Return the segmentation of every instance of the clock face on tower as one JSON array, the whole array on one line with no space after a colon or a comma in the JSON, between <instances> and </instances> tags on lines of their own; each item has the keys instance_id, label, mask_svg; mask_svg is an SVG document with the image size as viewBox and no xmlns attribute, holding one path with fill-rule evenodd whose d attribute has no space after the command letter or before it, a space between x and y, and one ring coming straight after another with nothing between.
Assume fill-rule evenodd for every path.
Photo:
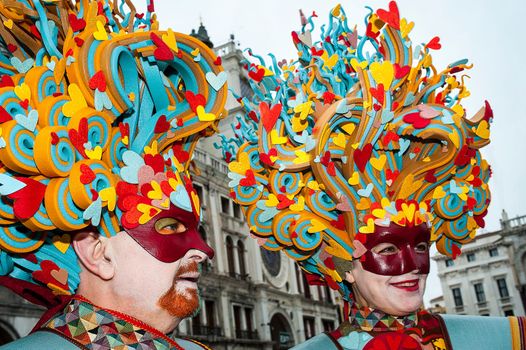
<instances>
[{"instance_id":1,"label":"clock face on tower","mask_svg":"<svg viewBox=\"0 0 526 350\"><path fill-rule=\"evenodd\" d=\"M271 276L276 277L280 273L281 265L281 256L279 251L270 251L260 247L261 256L262 256L263 263L266 269Z\"/></svg>"}]
</instances>

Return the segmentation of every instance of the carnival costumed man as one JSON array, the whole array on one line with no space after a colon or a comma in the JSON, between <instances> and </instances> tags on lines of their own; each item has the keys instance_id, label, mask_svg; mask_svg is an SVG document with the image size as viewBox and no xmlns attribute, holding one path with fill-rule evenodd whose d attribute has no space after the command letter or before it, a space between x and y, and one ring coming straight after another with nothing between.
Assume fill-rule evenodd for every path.
<instances>
[{"instance_id":1,"label":"carnival costumed man","mask_svg":"<svg viewBox=\"0 0 526 350\"><path fill-rule=\"evenodd\" d=\"M300 264L313 284L323 283L340 292L344 300L344 321L335 332L317 336L296 348L301 349L523 349L525 340L521 336L522 318L442 317L422 310L426 278L429 271L429 247L434 242L440 253L455 258L461 253L462 244L470 241L484 221L490 198L488 183L491 171L479 150L489 142L489 125L493 118L489 103L470 119L460 102L470 94L464 83L465 71L471 67L466 59L454 62L441 71L434 67L431 53L441 48L438 36L423 44L411 41L409 34L414 24L400 17L396 3L391 1L388 9L373 10L366 18L366 32L362 34L348 25L344 10L338 5L331 11L328 24L321 27L321 41L312 42L313 17L302 17L303 29L291 34L298 51L298 61L280 61L265 67L264 59L249 52L255 60L248 68L254 97L241 100L246 112L235 129L236 137L229 139L223 136L224 156L229 162L232 196L243 208L252 234L265 249L283 252Z\"/></svg>"},{"instance_id":2,"label":"carnival costumed man","mask_svg":"<svg viewBox=\"0 0 526 350\"><path fill-rule=\"evenodd\" d=\"M131 1L86 1L11 1L0 4L1 23L0 90L0 195L0 282L33 302L50 308L29 336L2 347L8 349L200 349L208 347L191 340L173 339L168 336L183 318L192 316L200 308L197 284L200 263L213 257L214 252L201 238L197 229L201 215L199 201L188 172L191 156L197 140L214 132L219 119L223 117L226 97L226 75L212 51L194 38L168 30L159 30L152 2L148 3L147 13L137 13Z\"/></svg>"}]
</instances>

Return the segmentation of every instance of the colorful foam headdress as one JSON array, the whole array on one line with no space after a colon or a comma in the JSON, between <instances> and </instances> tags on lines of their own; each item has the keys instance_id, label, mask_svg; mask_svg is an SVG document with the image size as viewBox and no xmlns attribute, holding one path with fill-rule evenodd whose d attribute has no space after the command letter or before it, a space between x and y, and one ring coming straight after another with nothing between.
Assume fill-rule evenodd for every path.
<instances>
[{"instance_id":1,"label":"colorful foam headdress","mask_svg":"<svg viewBox=\"0 0 526 350\"><path fill-rule=\"evenodd\" d=\"M314 13L308 19L302 15L303 29L291 34L299 53L296 61L276 61L273 55L271 65L267 66L262 58L248 52L257 61L247 66L254 97L240 99L247 113L233 128L236 137L229 139L223 136L223 154L229 162L231 195L243 208L251 231L263 248L275 251L282 250L304 268L347 296L349 292L335 266L334 257L351 261L355 240L373 232L376 225L387 226L393 222L403 226L430 223L431 237L441 253L451 256L459 255L462 244L473 238L477 229L483 225L490 195L487 183L491 170L478 150L488 143L492 112L488 104L469 120L460 101L470 95L464 84L465 70L471 68L464 58L437 72L430 52L441 48L438 36L425 44L414 43L407 37L415 23L400 19L396 2L391 2L388 10L371 11L366 20L367 29L364 35L349 27L345 13L339 5L333 9L327 24L321 27L321 40L313 43L311 37Z\"/></svg>"},{"instance_id":2,"label":"colorful foam headdress","mask_svg":"<svg viewBox=\"0 0 526 350\"><path fill-rule=\"evenodd\" d=\"M148 3L147 13L137 13L131 1L31 1L21 0L0 3L0 163L0 274L49 288L58 293L73 293L78 287L80 270L69 234L93 225L101 234L109 237L123 230L132 230L172 207L182 209L198 219L200 214L199 200L191 184L188 172L193 150L198 139L214 132L219 119L225 116L226 75L212 51L201 42L187 35L159 30L152 1Z\"/></svg>"}]
</instances>

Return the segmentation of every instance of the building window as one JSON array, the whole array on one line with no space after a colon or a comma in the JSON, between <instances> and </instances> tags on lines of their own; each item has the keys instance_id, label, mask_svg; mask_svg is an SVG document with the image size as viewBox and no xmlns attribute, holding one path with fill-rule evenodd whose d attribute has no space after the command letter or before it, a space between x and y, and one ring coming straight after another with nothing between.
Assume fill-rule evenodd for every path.
<instances>
[{"instance_id":1,"label":"building window","mask_svg":"<svg viewBox=\"0 0 526 350\"><path fill-rule=\"evenodd\" d=\"M221 196L221 212L224 214L231 215L230 212L230 201L228 198Z\"/></svg>"},{"instance_id":2,"label":"building window","mask_svg":"<svg viewBox=\"0 0 526 350\"><path fill-rule=\"evenodd\" d=\"M228 267L229 275L233 277L235 276L235 272L234 251L234 247L232 239L229 235L226 238L226 247L227 253Z\"/></svg>"},{"instance_id":3,"label":"building window","mask_svg":"<svg viewBox=\"0 0 526 350\"><path fill-rule=\"evenodd\" d=\"M233 306L234 318L234 322L236 338L242 338L241 322L241 306L235 305Z\"/></svg>"},{"instance_id":4,"label":"building window","mask_svg":"<svg viewBox=\"0 0 526 350\"><path fill-rule=\"evenodd\" d=\"M243 214L240 205L236 203L235 202L233 206L234 212L234 217L238 219L243 219Z\"/></svg>"},{"instance_id":5,"label":"building window","mask_svg":"<svg viewBox=\"0 0 526 350\"><path fill-rule=\"evenodd\" d=\"M489 251L489 253L490 257L494 257L498 256L498 249L496 248L491 248Z\"/></svg>"},{"instance_id":6,"label":"building window","mask_svg":"<svg viewBox=\"0 0 526 350\"><path fill-rule=\"evenodd\" d=\"M452 292L454 300L454 301L456 307L461 307L463 306L463 302L460 288L452 288Z\"/></svg>"},{"instance_id":7,"label":"building window","mask_svg":"<svg viewBox=\"0 0 526 350\"><path fill-rule=\"evenodd\" d=\"M514 314L513 310L504 310L504 315L507 316L514 316Z\"/></svg>"},{"instance_id":8,"label":"building window","mask_svg":"<svg viewBox=\"0 0 526 350\"><path fill-rule=\"evenodd\" d=\"M215 311L215 302L212 300L205 300L204 305L205 306L206 318L207 326L210 328L215 328L216 326Z\"/></svg>"},{"instance_id":9,"label":"building window","mask_svg":"<svg viewBox=\"0 0 526 350\"><path fill-rule=\"evenodd\" d=\"M302 270L302 278L303 282L304 294L305 298L310 299L312 299L312 297L310 289L310 285L309 285L306 277L306 273Z\"/></svg>"},{"instance_id":10,"label":"building window","mask_svg":"<svg viewBox=\"0 0 526 350\"><path fill-rule=\"evenodd\" d=\"M301 276L302 274L301 269L296 262L295 267L296 280L297 284L298 292L300 295L302 292L302 281Z\"/></svg>"},{"instance_id":11,"label":"building window","mask_svg":"<svg viewBox=\"0 0 526 350\"><path fill-rule=\"evenodd\" d=\"M330 287L327 285L325 285L326 300L327 302L332 304L333 303L332 299L332 295Z\"/></svg>"},{"instance_id":12,"label":"building window","mask_svg":"<svg viewBox=\"0 0 526 350\"><path fill-rule=\"evenodd\" d=\"M201 206L205 206L205 201L203 195L203 187L202 189L201 185L195 184L193 184L193 186L195 190L197 195L198 195Z\"/></svg>"},{"instance_id":13,"label":"building window","mask_svg":"<svg viewBox=\"0 0 526 350\"><path fill-rule=\"evenodd\" d=\"M475 253L468 253L467 256L467 260L468 262L472 262L475 261Z\"/></svg>"},{"instance_id":14,"label":"building window","mask_svg":"<svg viewBox=\"0 0 526 350\"><path fill-rule=\"evenodd\" d=\"M485 295L482 283L475 283L474 286L476 297L478 303L482 303L486 301Z\"/></svg>"},{"instance_id":15,"label":"building window","mask_svg":"<svg viewBox=\"0 0 526 350\"><path fill-rule=\"evenodd\" d=\"M305 334L305 339L308 339L314 336L315 334L315 321L314 317L310 317L307 316L303 317L303 318Z\"/></svg>"},{"instance_id":16,"label":"building window","mask_svg":"<svg viewBox=\"0 0 526 350\"><path fill-rule=\"evenodd\" d=\"M334 330L334 322L332 320L322 319L323 331L326 332L330 332Z\"/></svg>"},{"instance_id":17,"label":"building window","mask_svg":"<svg viewBox=\"0 0 526 350\"><path fill-rule=\"evenodd\" d=\"M243 242L240 240L239 240L237 245L238 257L240 270L240 274L242 278L246 277L246 271L244 254L245 252L245 248Z\"/></svg>"},{"instance_id":18,"label":"building window","mask_svg":"<svg viewBox=\"0 0 526 350\"><path fill-rule=\"evenodd\" d=\"M503 298L509 297L509 293L506 281L504 278L500 278L496 280L498 286L500 297Z\"/></svg>"},{"instance_id":19,"label":"building window","mask_svg":"<svg viewBox=\"0 0 526 350\"><path fill-rule=\"evenodd\" d=\"M445 262L446 267L450 267L454 265L454 261L451 259L446 259Z\"/></svg>"}]
</instances>

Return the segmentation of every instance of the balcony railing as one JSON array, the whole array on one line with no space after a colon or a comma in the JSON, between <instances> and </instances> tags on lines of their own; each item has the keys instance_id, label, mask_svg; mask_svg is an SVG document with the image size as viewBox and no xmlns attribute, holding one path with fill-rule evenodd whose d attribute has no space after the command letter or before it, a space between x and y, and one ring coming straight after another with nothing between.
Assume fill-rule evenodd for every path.
<instances>
[{"instance_id":1,"label":"balcony railing","mask_svg":"<svg viewBox=\"0 0 526 350\"><path fill-rule=\"evenodd\" d=\"M218 327L214 327L202 325L195 325L192 327L192 331L193 335L212 336L222 337L223 336L223 332L222 328Z\"/></svg>"},{"instance_id":2,"label":"balcony railing","mask_svg":"<svg viewBox=\"0 0 526 350\"><path fill-rule=\"evenodd\" d=\"M464 312L464 306L462 305L458 306L455 306L455 312Z\"/></svg>"},{"instance_id":3,"label":"balcony railing","mask_svg":"<svg viewBox=\"0 0 526 350\"><path fill-rule=\"evenodd\" d=\"M523 226L526 226L526 215L522 216L518 216L514 218L506 220L500 220L501 222L501 227L504 229L511 229Z\"/></svg>"},{"instance_id":4,"label":"balcony railing","mask_svg":"<svg viewBox=\"0 0 526 350\"><path fill-rule=\"evenodd\" d=\"M258 340L259 338L257 330L252 331L246 330L236 330L235 333L237 339L243 339Z\"/></svg>"},{"instance_id":5,"label":"balcony railing","mask_svg":"<svg viewBox=\"0 0 526 350\"><path fill-rule=\"evenodd\" d=\"M241 219L236 218L226 215L222 215L221 218L222 228L228 230L232 232L245 232L247 228L245 222Z\"/></svg>"},{"instance_id":6,"label":"balcony railing","mask_svg":"<svg viewBox=\"0 0 526 350\"><path fill-rule=\"evenodd\" d=\"M240 280L245 281L250 279L249 275L248 273L242 274L230 271L228 274L231 277L237 279L235 280Z\"/></svg>"}]
</instances>

